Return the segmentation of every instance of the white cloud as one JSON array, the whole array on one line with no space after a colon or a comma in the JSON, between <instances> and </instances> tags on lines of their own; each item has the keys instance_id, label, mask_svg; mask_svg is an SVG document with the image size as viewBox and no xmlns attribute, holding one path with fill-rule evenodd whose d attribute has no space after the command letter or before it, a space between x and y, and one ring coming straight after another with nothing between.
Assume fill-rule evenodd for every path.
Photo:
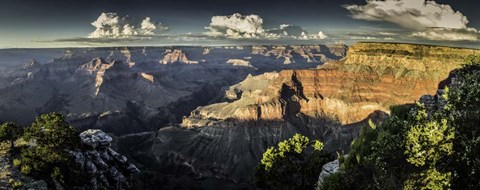
<instances>
[{"instance_id":1,"label":"white cloud","mask_svg":"<svg viewBox=\"0 0 480 190\"><path fill-rule=\"evenodd\" d=\"M243 15L239 13L234 14L225 16L213 16L210 25L204 28L208 30L205 34L212 37L224 37L234 39L277 39L284 38L304 40L317 39L324 39L328 37L321 31L316 34L310 34L302 28L298 26L287 24L283 24L278 27L280 28L265 29L263 25L263 19L259 16L254 14L248 15Z\"/></svg>"},{"instance_id":2,"label":"white cloud","mask_svg":"<svg viewBox=\"0 0 480 190\"><path fill-rule=\"evenodd\" d=\"M325 39L329 37L324 33L321 31L316 34L312 34L307 36L311 39Z\"/></svg>"},{"instance_id":3,"label":"white cloud","mask_svg":"<svg viewBox=\"0 0 480 190\"><path fill-rule=\"evenodd\" d=\"M105 38L116 39L136 37L146 36L150 36L154 35L159 32L163 32L169 29L165 26L160 23L156 23L152 22L150 18L146 17L140 24L136 24L131 21L128 17L121 17L115 13L102 13L95 21L91 23L96 29L91 33L89 34L88 38Z\"/></svg>"},{"instance_id":4,"label":"white cloud","mask_svg":"<svg viewBox=\"0 0 480 190\"><path fill-rule=\"evenodd\" d=\"M434 28L419 32L414 32L411 36L424 38L432 40L449 41L476 41L480 38L479 37L480 34L477 33L475 29L465 30L460 29L460 30L440 28Z\"/></svg>"},{"instance_id":5,"label":"white cloud","mask_svg":"<svg viewBox=\"0 0 480 190\"><path fill-rule=\"evenodd\" d=\"M414 29L424 29L433 27L452 28L458 29L465 28L469 21L461 12L455 11L448 5L438 4L434 1L428 0L367 0L367 5L345 5L345 8L351 12L353 18L357 19L375 21L385 21L400 25L405 28Z\"/></svg>"},{"instance_id":6,"label":"white cloud","mask_svg":"<svg viewBox=\"0 0 480 190\"><path fill-rule=\"evenodd\" d=\"M369 36L353 36L349 38L352 38L350 39L359 40L377 40L380 38Z\"/></svg>"},{"instance_id":7,"label":"white cloud","mask_svg":"<svg viewBox=\"0 0 480 190\"><path fill-rule=\"evenodd\" d=\"M450 5L443 4L439 4L432 0L366 0L367 4L363 5L358 5L352 4L343 6L352 13L352 18L356 19L372 21L384 21L398 25L408 30L412 31L412 36L416 36L433 40L476 40L476 30L467 26L469 22L466 16L464 16L460 11L454 11ZM451 35L455 33L461 33L465 35L458 37ZM429 36L429 34L435 35L435 37Z\"/></svg>"},{"instance_id":8,"label":"white cloud","mask_svg":"<svg viewBox=\"0 0 480 190\"><path fill-rule=\"evenodd\" d=\"M218 37L223 36L229 38L257 38L264 35L265 31L263 28L263 19L259 16L254 14L245 16L238 13L234 13L236 14L225 16L213 16L210 25L205 29L210 30L206 34L210 36Z\"/></svg>"},{"instance_id":9,"label":"white cloud","mask_svg":"<svg viewBox=\"0 0 480 190\"><path fill-rule=\"evenodd\" d=\"M387 36L394 36L399 35L397 33L389 32L379 32L378 35Z\"/></svg>"}]
</instances>

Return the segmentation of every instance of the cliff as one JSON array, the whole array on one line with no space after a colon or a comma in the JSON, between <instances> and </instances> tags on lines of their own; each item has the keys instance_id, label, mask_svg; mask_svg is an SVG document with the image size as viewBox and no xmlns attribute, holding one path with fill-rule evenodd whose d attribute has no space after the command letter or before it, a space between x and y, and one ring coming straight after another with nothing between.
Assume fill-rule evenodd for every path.
<instances>
[{"instance_id":1,"label":"cliff","mask_svg":"<svg viewBox=\"0 0 480 190\"><path fill-rule=\"evenodd\" d=\"M456 68L462 64L466 56L473 54L479 54L480 50L472 49L459 48L439 46L391 43L383 43L365 42L356 44L348 48L347 57L344 63L347 65L364 65L374 67L382 66L394 68L401 68L409 70L428 71L450 71Z\"/></svg>"},{"instance_id":2,"label":"cliff","mask_svg":"<svg viewBox=\"0 0 480 190\"><path fill-rule=\"evenodd\" d=\"M448 77L449 72L462 64L465 57L471 54L480 53L480 50L421 45L384 43L358 43L349 48L346 59L340 62L334 62L323 65L317 69L299 70L287 70L269 73L253 77L249 76L242 82L229 88L224 95L231 102L224 102L201 107L192 112L191 116L183 120L183 126L188 127L211 125L225 120L232 119L243 121L268 120L284 120L289 117L306 116L312 118L325 117L334 118L344 125L362 121L375 111L389 112L389 106L412 103L425 94L434 94L440 82Z\"/></svg>"}]
</instances>

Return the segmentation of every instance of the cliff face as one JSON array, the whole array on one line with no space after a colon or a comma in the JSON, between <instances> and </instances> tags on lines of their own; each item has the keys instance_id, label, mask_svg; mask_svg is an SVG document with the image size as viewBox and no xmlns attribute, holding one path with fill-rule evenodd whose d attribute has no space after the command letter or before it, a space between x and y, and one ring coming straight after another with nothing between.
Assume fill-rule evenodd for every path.
<instances>
[{"instance_id":1,"label":"cliff face","mask_svg":"<svg viewBox=\"0 0 480 190\"><path fill-rule=\"evenodd\" d=\"M389 43L358 43L352 46L348 49L347 58L344 64L353 65L365 65L374 67L381 66L396 68L404 68L409 70L428 71L450 71L459 66L463 63L465 57L472 54L479 54L480 50L448 47L424 45L403 44Z\"/></svg>"},{"instance_id":2,"label":"cliff face","mask_svg":"<svg viewBox=\"0 0 480 190\"><path fill-rule=\"evenodd\" d=\"M428 79L420 79L413 77L396 78L392 75L386 74L381 77L365 72L350 72L337 68L323 68L308 70L288 70L277 73L270 73L254 77L250 76L240 84L230 87L225 96L229 98L234 102L225 102L197 108L190 117L184 119L183 125L187 127L211 125L223 120L232 119L245 121L266 120L283 120L289 117L295 117L299 114L313 118L326 116L339 120L341 124L349 124L361 121L376 110L387 112L392 105L412 103L422 95L435 93L440 80Z\"/></svg>"},{"instance_id":3,"label":"cliff face","mask_svg":"<svg viewBox=\"0 0 480 190\"><path fill-rule=\"evenodd\" d=\"M440 82L448 77L449 72L462 64L465 57L471 54L480 53L478 50L420 45L401 44L360 43L351 47L345 60L341 62L331 63L322 66L317 69L301 70L286 70L279 72L269 73L254 77L250 76L239 84L232 86L226 93L226 97L232 101L215 104L199 108L192 112L191 116L184 119L183 126L189 127L211 125L229 119L245 121L264 120L282 120L300 115L315 118L327 116L338 120L342 124L352 124L363 120L375 111L389 112L389 106L402 104L413 103L424 94L434 94Z\"/></svg>"}]
</instances>

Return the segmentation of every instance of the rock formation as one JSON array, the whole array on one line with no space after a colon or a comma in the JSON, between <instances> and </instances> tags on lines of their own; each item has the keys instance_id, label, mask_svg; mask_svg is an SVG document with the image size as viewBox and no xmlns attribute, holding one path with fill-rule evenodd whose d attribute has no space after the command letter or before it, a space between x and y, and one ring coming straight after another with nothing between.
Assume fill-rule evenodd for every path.
<instances>
[{"instance_id":1,"label":"rock formation","mask_svg":"<svg viewBox=\"0 0 480 190\"><path fill-rule=\"evenodd\" d=\"M238 66L251 67L253 68L253 65L248 61L241 59L229 59L226 63L230 64L234 66Z\"/></svg>"},{"instance_id":2,"label":"rock formation","mask_svg":"<svg viewBox=\"0 0 480 190\"><path fill-rule=\"evenodd\" d=\"M110 148L112 139L113 138L102 131L92 129L83 132L79 135L84 149L71 152L74 158L73 163L74 163L75 171L79 171L84 177L88 178L88 183L82 188L93 189L98 189L102 187L105 187L109 189L131 189L129 178L140 173L136 166L128 162L126 157L117 153L117 152Z\"/></svg>"},{"instance_id":3,"label":"rock formation","mask_svg":"<svg viewBox=\"0 0 480 190\"><path fill-rule=\"evenodd\" d=\"M165 52L167 53L164 57L160 62L160 63L165 64L181 63L188 64L198 64L198 61L192 61L188 59L186 54L181 51L183 50L174 49L176 50Z\"/></svg>"},{"instance_id":4,"label":"rock formation","mask_svg":"<svg viewBox=\"0 0 480 190\"><path fill-rule=\"evenodd\" d=\"M156 82L154 80L154 76L149 74L143 73L141 73L141 76L145 79L153 83Z\"/></svg>"}]
</instances>

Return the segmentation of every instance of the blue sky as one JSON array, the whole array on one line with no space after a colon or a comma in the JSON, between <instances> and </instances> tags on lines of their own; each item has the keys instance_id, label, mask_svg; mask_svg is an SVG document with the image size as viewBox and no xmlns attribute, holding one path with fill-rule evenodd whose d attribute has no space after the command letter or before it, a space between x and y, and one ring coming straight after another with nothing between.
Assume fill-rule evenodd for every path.
<instances>
[{"instance_id":1,"label":"blue sky","mask_svg":"<svg viewBox=\"0 0 480 190\"><path fill-rule=\"evenodd\" d=\"M154 45L214 45L237 44L307 44L340 42L351 43L358 41L415 42L456 46L479 47L480 14L478 10L480 2L472 0L459 1L447 0L428 1L422 0L303 0L298 1L264 0L209 0L205 1L193 0L158 1L148 0L131 1L123 0L108 1L90 0L77 1L67 0L48 1L28 0L1 0L0 5L0 48L17 48L68 47Z\"/></svg>"}]
</instances>

